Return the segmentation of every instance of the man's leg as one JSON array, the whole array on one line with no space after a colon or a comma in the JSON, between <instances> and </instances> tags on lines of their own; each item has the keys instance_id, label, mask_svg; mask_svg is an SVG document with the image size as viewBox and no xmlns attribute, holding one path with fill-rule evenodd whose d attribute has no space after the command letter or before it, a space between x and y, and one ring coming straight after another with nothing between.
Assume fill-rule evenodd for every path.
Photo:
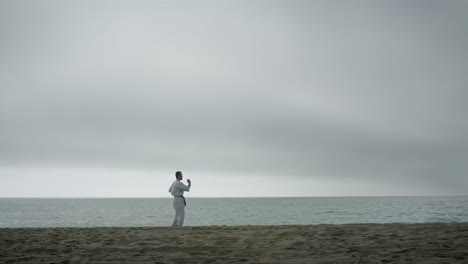
<instances>
[{"instance_id":1,"label":"man's leg","mask_svg":"<svg viewBox=\"0 0 468 264\"><path fill-rule=\"evenodd\" d=\"M177 226L178 218L178 209L175 209L175 216L173 221L172 226L175 227Z\"/></svg>"},{"instance_id":2,"label":"man's leg","mask_svg":"<svg viewBox=\"0 0 468 264\"><path fill-rule=\"evenodd\" d=\"M177 226L181 226L179 227L183 226L185 215L185 207L180 208L178 209L179 211L179 216Z\"/></svg>"}]
</instances>

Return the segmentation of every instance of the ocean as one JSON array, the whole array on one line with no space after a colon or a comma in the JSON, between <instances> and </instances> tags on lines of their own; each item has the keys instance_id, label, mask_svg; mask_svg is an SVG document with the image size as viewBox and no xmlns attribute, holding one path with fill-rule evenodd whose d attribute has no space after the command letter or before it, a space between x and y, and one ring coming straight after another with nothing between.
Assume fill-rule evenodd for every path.
<instances>
[{"instance_id":1,"label":"ocean","mask_svg":"<svg viewBox=\"0 0 468 264\"><path fill-rule=\"evenodd\" d=\"M468 196L448 196L446 197L315 197L293 198L193 198L187 197L185 226L233 225L293 225L316 224L377 223L416 223L439 222L468 222ZM0 198L0 228L27 227L85 227L108 226L169 226L172 222L174 211L172 207L172 198Z\"/></svg>"}]
</instances>

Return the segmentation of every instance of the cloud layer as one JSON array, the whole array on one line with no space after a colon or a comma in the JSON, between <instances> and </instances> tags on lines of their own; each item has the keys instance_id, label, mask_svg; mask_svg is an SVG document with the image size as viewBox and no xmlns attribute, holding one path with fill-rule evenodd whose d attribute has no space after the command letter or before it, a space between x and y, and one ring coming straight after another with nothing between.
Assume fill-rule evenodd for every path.
<instances>
[{"instance_id":1,"label":"cloud layer","mask_svg":"<svg viewBox=\"0 0 468 264\"><path fill-rule=\"evenodd\" d=\"M208 1L102 1L98 2L84 1L1 1L0 6L0 57L0 161L3 167L39 166L43 165L171 170L175 168L218 173L285 175L294 179L321 178L389 182L395 179L416 183L441 186L447 194L468 189L468 123L465 118L468 77L468 7L465 1L312 1Z\"/></svg>"}]
</instances>

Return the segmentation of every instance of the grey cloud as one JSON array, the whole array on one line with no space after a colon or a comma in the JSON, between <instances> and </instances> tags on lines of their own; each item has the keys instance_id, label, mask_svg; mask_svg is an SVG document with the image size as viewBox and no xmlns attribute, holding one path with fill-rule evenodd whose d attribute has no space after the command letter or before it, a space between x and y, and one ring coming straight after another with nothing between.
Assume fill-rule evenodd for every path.
<instances>
[{"instance_id":1,"label":"grey cloud","mask_svg":"<svg viewBox=\"0 0 468 264\"><path fill-rule=\"evenodd\" d=\"M467 70L468 22L465 14L468 9L465 2L406 1L244 1L130 2L2 1L2 35L0 79L0 162L6 166L26 166L46 163L59 164L170 169L177 167L191 168L203 171L256 172L293 177L319 177L369 179L386 181L392 178L441 185L457 190L468 184L464 177L466 173L468 124L465 120L468 76Z\"/></svg>"}]
</instances>

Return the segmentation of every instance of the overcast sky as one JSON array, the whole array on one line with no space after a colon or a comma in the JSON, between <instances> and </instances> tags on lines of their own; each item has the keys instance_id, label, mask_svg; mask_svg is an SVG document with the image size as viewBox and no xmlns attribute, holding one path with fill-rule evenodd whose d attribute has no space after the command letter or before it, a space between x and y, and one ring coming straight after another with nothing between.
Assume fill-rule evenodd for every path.
<instances>
[{"instance_id":1,"label":"overcast sky","mask_svg":"<svg viewBox=\"0 0 468 264\"><path fill-rule=\"evenodd\" d=\"M71 196L106 196L169 197L167 190L177 169L193 180L192 197L221 196L355 196L378 195L468 195L468 1L397 0L339 1L162 0L158 1L44 1L2 0L0 6L0 196L56 197Z\"/></svg>"}]
</instances>

